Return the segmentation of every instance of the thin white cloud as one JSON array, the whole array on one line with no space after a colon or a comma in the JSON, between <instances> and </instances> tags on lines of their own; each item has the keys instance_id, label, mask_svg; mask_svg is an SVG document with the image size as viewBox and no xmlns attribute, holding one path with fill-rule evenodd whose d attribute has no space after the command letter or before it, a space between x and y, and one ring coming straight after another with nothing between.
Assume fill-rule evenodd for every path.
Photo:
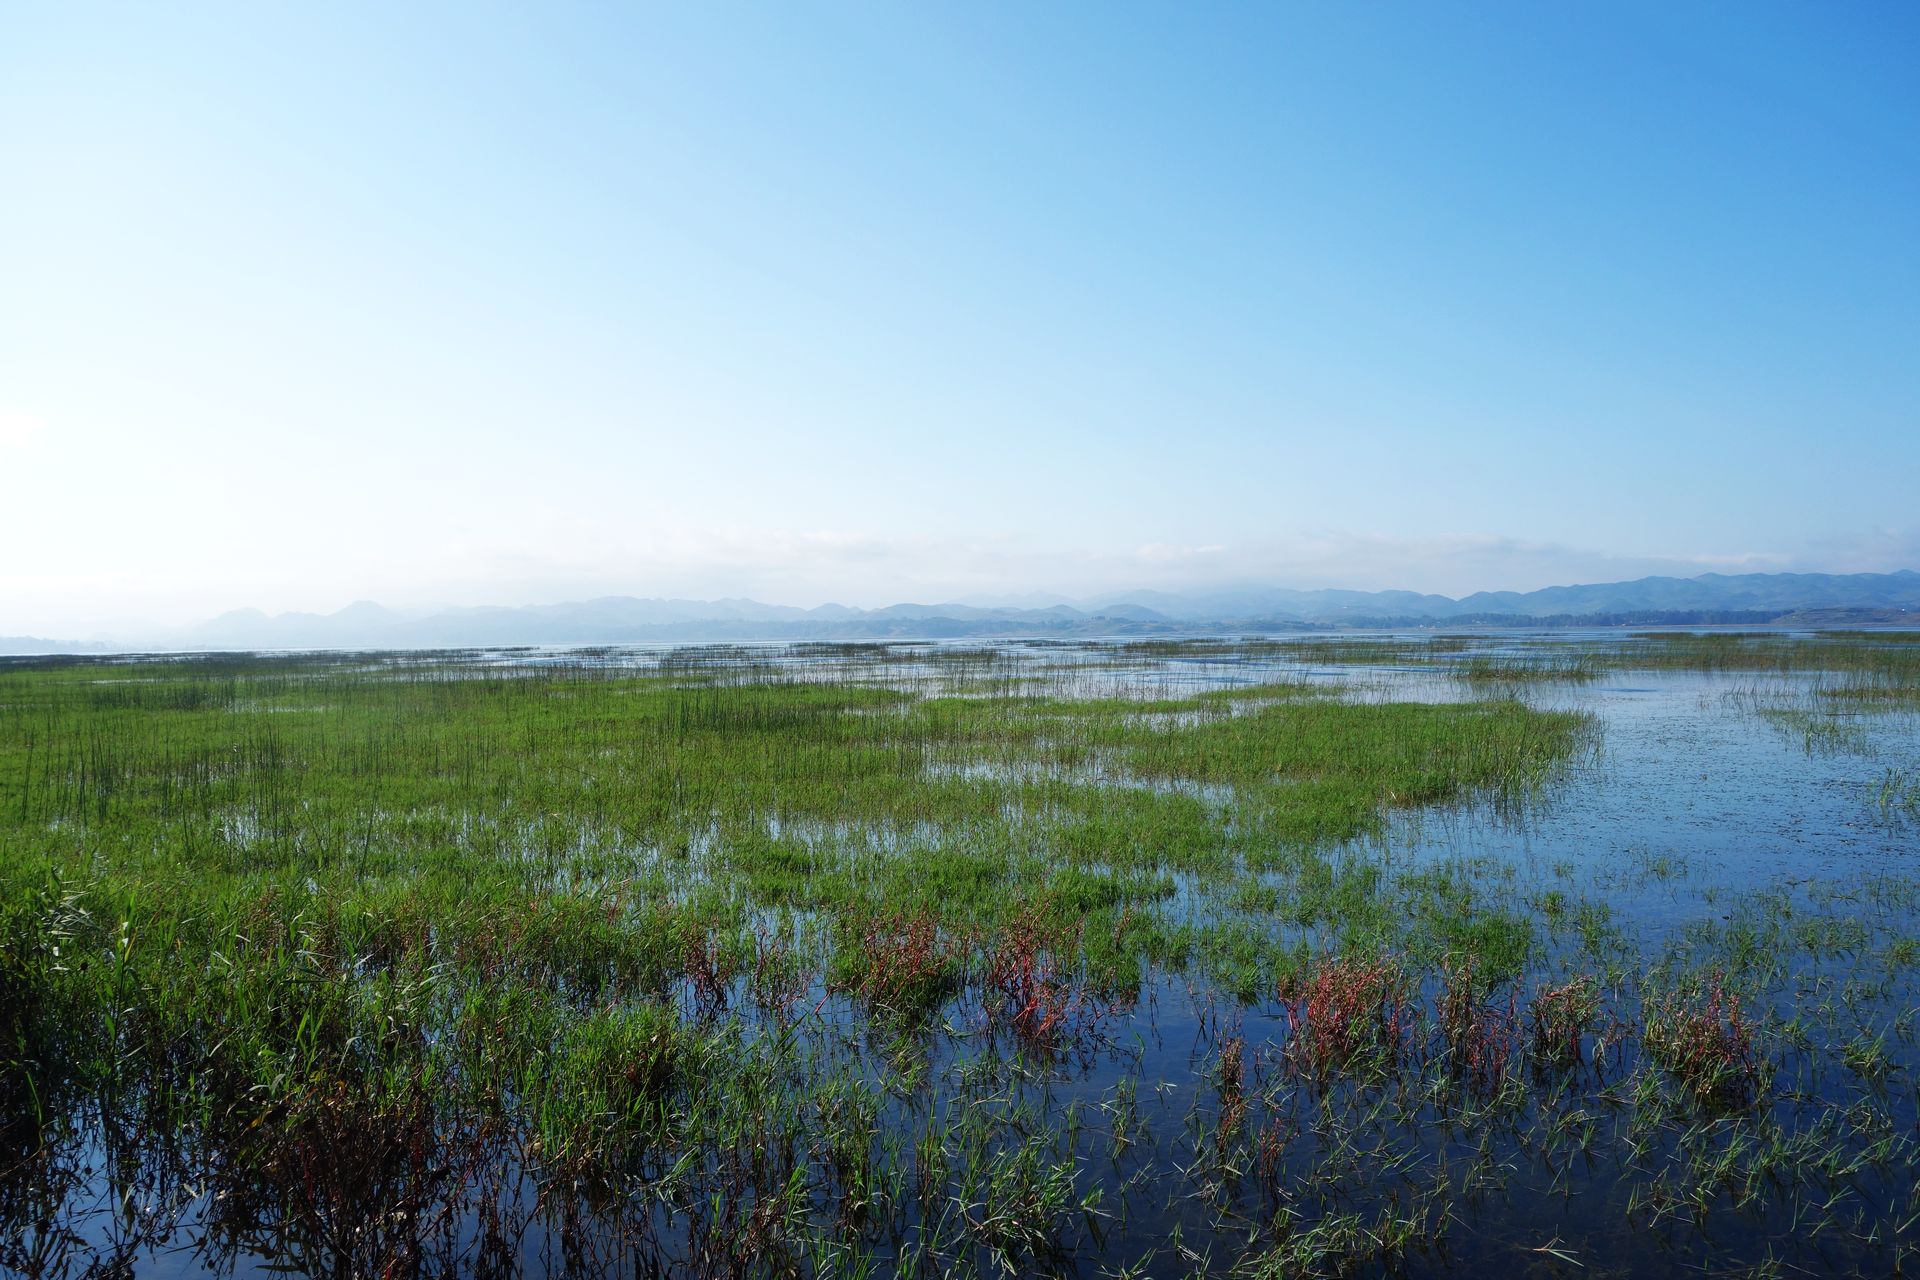
<instances>
[{"instance_id":1,"label":"thin white cloud","mask_svg":"<svg viewBox=\"0 0 1920 1280\"><path fill-rule=\"evenodd\" d=\"M43 419L21 411L0 407L0 448L20 448L26 446L47 429L47 424Z\"/></svg>"},{"instance_id":2,"label":"thin white cloud","mask_svg":"<svg viewBox=\"0 0 1920 1280\"><path fill-rule=\"evenodd\" d=\"M1860 532L1833 535L1814 541L1802 555L1789 561L1789 566L1799 570L1838 572L1892 572L1904 569L1920 570L1920 524L1903 529L1878 528Z\"/></svg>"}]
</instances>

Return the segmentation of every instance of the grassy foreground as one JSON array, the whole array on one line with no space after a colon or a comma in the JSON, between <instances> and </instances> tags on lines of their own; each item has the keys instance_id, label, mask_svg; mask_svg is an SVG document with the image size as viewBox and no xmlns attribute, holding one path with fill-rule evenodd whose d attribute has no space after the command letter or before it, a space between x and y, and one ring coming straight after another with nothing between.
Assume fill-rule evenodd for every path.
<instances>
[{"instance_id":1,"label":"grassy foreground","mask_svg":"<svg viewBox=\"0 0 1920 1280\"><path fill-rule=\"evenodd\" d=\"M1383 857L1397 815L1438 807L1517 815L1594 750L1591 719L1506 696L1455 702L1356 702L1291 678L1178 697L1113 682L1081 687L988 650L914 655L848 650L682 652L640 669L593 660L499 665L460 655L20 663L0 672L0 1233L0 1263L32 1276L75 1273L192 1236L198 1265L217 1270L248 1254L319 1274L610 1272L673 1266L711 1275L1081 1271L1331 1273L1364 1262L1414 1265L1523 1159L1548 1166L1547 1201L1584 1180L1577 1163L1604 1149L1647 1175L1605 1178L1641 1222L1801 1201L1799 1165L1823 1161L1824 1224L1844 1257L1904 1258L1919 1205L1898 1190L1913 1155L1896 1106L1831 1105L1822 1065L1796 1084L1764 992L1822 970L1780 964L1768 937L1822 915L1756 900L1663 957L1639 955L1585 895L1524 893L1499 869ZM1897 1078L1902 1026L1876 1020L1873 990L1832 985L1860 1080ZM1897 1000L1905 888L1884 884L1877 917L1841 941L1888 957L1880 998ZM1542 669L1591 680L1594 662L1554 659ZM1169 1068L1160 1027L1186 1037ZM1777 1106L1795 1088L1822 1106Z\"/></svg>"}]
</instances>

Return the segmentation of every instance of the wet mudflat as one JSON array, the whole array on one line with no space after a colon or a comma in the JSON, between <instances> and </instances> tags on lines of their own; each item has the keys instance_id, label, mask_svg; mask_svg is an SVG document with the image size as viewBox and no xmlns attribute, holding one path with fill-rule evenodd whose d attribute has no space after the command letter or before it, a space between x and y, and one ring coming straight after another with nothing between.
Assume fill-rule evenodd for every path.
<instances>
[{"instance_id":1,"label":"wet mudflat","mask_svg":"<svg viewBox=\"0 0 1920 1280\"><path fill-rule=\"evenodd\" d=\"M1408 1275L1892 1274L1919 1245L1920 635L1869 633L1418 636L948 646L862 645L11 661L0 676L0 1263L20 1274L793 1274Z\"/></svg>"}]
</instances>

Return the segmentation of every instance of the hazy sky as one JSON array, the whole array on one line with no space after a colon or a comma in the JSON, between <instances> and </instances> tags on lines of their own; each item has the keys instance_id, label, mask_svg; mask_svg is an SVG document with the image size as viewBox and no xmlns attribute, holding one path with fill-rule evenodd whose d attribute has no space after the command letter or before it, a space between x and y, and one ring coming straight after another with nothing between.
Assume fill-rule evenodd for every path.
<instances>
[{"instance_id":1,"label":"hazy sky","mask_svg":"<svg viewBox=\"0 0 1920 1280\"><path fill-rule=\"evenodd\" d=\"M78 634L133 618L180 621L240 605L331 610L351 601L528 603L613 593L854 602L1244 581L1462 591L1711 569L1920 567L1920 8L1904 4L719 5L0 4L0 633Z\"/></svg>"}]
</instances>

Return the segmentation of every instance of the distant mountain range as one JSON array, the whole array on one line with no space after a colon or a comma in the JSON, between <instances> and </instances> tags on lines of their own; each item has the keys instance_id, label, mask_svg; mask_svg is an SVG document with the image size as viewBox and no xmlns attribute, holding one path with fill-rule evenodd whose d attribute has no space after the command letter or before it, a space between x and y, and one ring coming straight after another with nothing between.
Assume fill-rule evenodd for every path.
<instances>
[{"instance_id":1,"label":"distant mountain range","mask_svg":"<svg viewBox=\"0 0 1920 1280\"><path fill-rule=\"evenodd\" d=\"M898 604L869 610L830 604L808 609L737 599L706 601L613 597L547 606L460 608L408 613L361 601L331 614L232 611L203 623L148 635L83 642L0 636L0 653L149 650L459 647L624 644L660 642L1161 634L1422 626L1752 624L1772 622L1920 624L1920 572L1882 574L1706 574L1691 578L1649 577L1627 582L1551 587L1529 592L1479 592L1460 599L1402 591L1300 590L1257 586L1189 593L1138 591L1073 600L1042 597L987 603Z\"/></svg>"}]
</instances>

